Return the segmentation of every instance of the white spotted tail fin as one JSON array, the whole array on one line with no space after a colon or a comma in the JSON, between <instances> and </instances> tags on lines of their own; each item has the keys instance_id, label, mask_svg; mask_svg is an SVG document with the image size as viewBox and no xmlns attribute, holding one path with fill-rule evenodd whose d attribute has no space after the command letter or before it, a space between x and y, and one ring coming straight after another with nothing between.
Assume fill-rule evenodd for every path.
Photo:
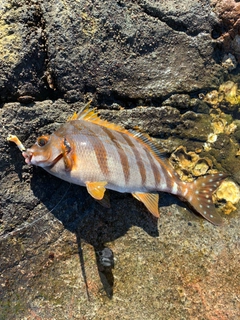
<instances>
[{"instance_id":1,"label":"white spotted tail fin","mask_svg":"<svg viewBox=\"0 0 240 320\"><path fill-rule=\"evenodd\" d=\"M194 209L210 222L215 225L220 225L223 223L221 218L217 212L214 204L212 200L212 195L214 191L218 188L222 181L224 179L229 175L218 172L217 174L213 174L207 175L200 177L196 180L194 182L185 184L188 189L187 193L185 196L185 198Z\"/></svg>"}]
</instances>

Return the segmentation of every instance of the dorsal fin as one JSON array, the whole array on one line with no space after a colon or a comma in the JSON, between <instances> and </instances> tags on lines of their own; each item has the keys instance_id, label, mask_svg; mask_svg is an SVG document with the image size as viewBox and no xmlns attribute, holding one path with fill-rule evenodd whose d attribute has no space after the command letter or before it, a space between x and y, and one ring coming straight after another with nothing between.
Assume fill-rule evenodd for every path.
<instances>
[{"instance_id":1,"label":"dorsal fin","mask_svg":"<svg viewBox=\"0 0 240 320\"><path fill-rule=\"evenodd\" d=\"M94 110L95 109L91 109L89 108L92 101L91 99L85 106L81 108L81 109L78 113L74 112L74 114L66 120L68 121L82 119L83 116L90 111Z\"/></svg>"},{"instance_id":2,"label":"dorsal fin","mask_svg":"<svg viewBox=\"0 0 240 320\"><path fill-rule=\"evenodd\" d=\"M140 132L130 129L129 132L144 143L147 148L160 158L163 159L167 158L167 152L166 150L155 143L148 134Z\"/></svg>"},{"instance_id":3,"label":"dorsal fin","mask_svg":"<svg viewBox=\"0 0 240 320\"><path fill-rule=\"evenodd\" d=\"M91 101L78 113L74 113L73 116L67 121L74 120L83 120L91 122L119 132L124 133L128 135L136 138L136 139L141 141L147 148L152 153L159 158L163 159L167 158L167 152L156 144L154 142L150 137L150 136L146 134L139 131L133 130L132 129L128 130L126 130L123 126L112 123L111 123L106 120L101 119L98 115L96 111L98 109L94 108L90 108L90 105Z\"/></svg>"},{"instance_id":4,"label":"dorsal fin","mask_svg":"<svg viewBox=\"0 0 240 320\"><path fill-rule=\"evenodd\" d=\"M128 131L123 127L119 125L112 123L111 123L106 120L101 119L98 115L96 111L98 109L94 108L89 108L91 101L78 113L75 112L72 117L68 119L68 121L75 120L83 120L91 122L105 127L116 131L121 132L128 134L129 134L129 131Z\"/></svg>"}]
</instances>

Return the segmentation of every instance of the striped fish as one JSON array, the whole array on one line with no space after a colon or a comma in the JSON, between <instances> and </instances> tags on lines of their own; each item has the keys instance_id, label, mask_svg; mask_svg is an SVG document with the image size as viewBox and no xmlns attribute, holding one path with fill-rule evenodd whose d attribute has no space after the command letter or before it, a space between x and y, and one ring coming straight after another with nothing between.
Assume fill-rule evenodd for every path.
<instances>
[{"instance_id":1,"label":"striped fish","mask_svg":"<svg viewBox=\"0 0 240 320\"><path fill-rule=\"evenodd\" d=\"M207 175L199 178L193 182L185 182L181 181L162 152L147 135L134 131L128 131L122 127L99 118L94 109L86 108L78 114L74 114L68 121L52 134L39 137L32 147L22 152L26 163L42 167L48 172L62 179L75 184L85 186L92 197L98 200L104 199L105 190L108 189L130 193L138 200L144 203L147 209L155 216L159 216L158 202L159 198L158 190L176 195L186 200L196 211L213 224L218 225L222 222L212 201L212 194L227 175L222 173Z\"/></svg>"}]
</instances>

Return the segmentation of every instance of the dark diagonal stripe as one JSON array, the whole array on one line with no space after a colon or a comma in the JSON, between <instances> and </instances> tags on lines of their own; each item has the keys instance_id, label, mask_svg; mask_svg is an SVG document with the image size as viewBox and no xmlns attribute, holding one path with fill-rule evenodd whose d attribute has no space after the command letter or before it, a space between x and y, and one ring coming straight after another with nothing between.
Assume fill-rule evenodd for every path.
<instances>
[{"instance_id":1,"label":"dark diagonal stripe","mask_svg":"<svg viewBox=\"0 0 240 320\"><path fill-rule=\"evenodd\" d=\"M122 136L127 143L131 148L134 154L136 160L137 166L138 166L142 181L142 185L144 185L146 181L146 172L144 164L141 157L140 153L137 149L134 143L132 142L130 137L126 134L122 134Z\"/></svg>"},{"instance_id":2,"label":"dark diagonal stripe","mask_svg":"<svg viewBox=\"0 0 240 320\"><path fill-rule=\"evenodd\" d=\"M102 127L102 129L108 136L109 137L116 147L116 149L120 158L121 163L124 175L126 185L129 180L130 176L130 168L128 158L124 150L121 145L117 140L117 135L115 135L113 131L105 127ZM119 134L121 133L116 133Z\"/></svg>"},{"instance_id":3,"label":"dark diagonal stripe","mask_svg":"<svg viewBox=\"0 0 240 320\"><path fill-rule=\"evenodd\" d=\"M151 155L148 151L149 150L146 150L146 154L150 164L152 172L154 176L155 182L155 187L157 187L160 183L161 178L159 170L157 166L154 161L154 160Z\"/></svg>"},{"instance_id":4,"label":"dark diagonal stripe","mask_svg":"<svg viewBox=\"0 0 240 320\"><path fill-rule=\"evenodd\" d=\"M109 173L109 171L107 159L107 152L104 145L101 140L95 133L92 129L91 131L86 125L86 127L91 134L88 134L86 135L94 150L98 163L99 166L102 172L105 176L106 177L108 177Z\"/></svg>"}]
</instances>

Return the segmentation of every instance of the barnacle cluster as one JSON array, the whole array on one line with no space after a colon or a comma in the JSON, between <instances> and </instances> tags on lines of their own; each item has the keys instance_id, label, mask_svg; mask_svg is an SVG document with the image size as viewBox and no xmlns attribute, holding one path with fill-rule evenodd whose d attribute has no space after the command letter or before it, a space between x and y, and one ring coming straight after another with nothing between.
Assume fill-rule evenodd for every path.
<instances>
[{"instance_id":1,"label":"barnacle cluster","mask_svg":"<svg viewBox=\"0 0 240 320\"><path fill-rule=\"evenodd\" d=\"M172 153L169 160L172 165L175 169L178 174L183 181L192 181L193 177L197 177L206 174L208 170L212 168L212 161L208 158L202 158L196 153L191 151L187 152L185 147L184 146L180 146Z\"/></svg>"},{"instance_id":2,"label":"barnacle cluster","mask_svg":"<svg viewBox=\"0 0 240 320\"><path fill-rule=\"evenodd\" d=\"M226 114L217 107L224 104L230 106L237 106L240 102L240 89L238 89L238 84L231 81L227 81L219 86L219 90L214 90L208 93L204 97L203 95L200 97L214 108L210 114L212 118L212 123L211 121L213 132L209 134L208 138L206 142L203 147L208 152L211 148L211 144L217 141L218 134L223 133L228 134L228 135L232 133L236 130L237 126L234 122L228 123Z\"/></svg>"},{"instance_id":3,"label":"barnacle cluster","mask_svg":"<svg viewBox=\"0 0 240 320\"><path fill-rule=\"evenodd\" d=\"M211 105L213 109L211 110L210 115L212 118L212 123L211 121L213 132L209 134L208 138L206 142L203 146L206 151L208 151L211 149L211 145L217 140L219 134L224 133L228 135L234 132L237 128L236 121L232 121L229 125L229 117L225 113L221 111L219 107L223 107L227 108L236 107L240 102L240 89L238 89L238 84L231 81L227 81L219 86L219 89L211 91L205 95L200 95L201 99Z\"/></svg>"},{"instance_id":4,"label":"barnacle cluster","mask_svg":"<svg viewBox=\"0 0 240 320\"><path fill-rule=\"evenodd\" d=\"M212 167L212 162L209 158L205 157L200 157L197 153L190 151L189 153L184 146L180 146L172 153L169 160L171 164L175 169L179 176L180 176L181 180L190 182L195 178L202 175L216 172ZM213 197L213 202L218 203L222 210L225 214L229 214L236 209L235 205L240 201L240 191L238 186L234 182L229 180L224 180L221 184L219 188L214 192Z\"/></svg>"},{"instance_id":5,"label":"barnacle cluster","mask_svg":"<svg viewBox=\"0 0 240 320\"><path fill-rule=\"evenodd\" d=\"M214 90L208 93L204 96L202 96L204 101L210 104L214 107L218 107L220 103L228 102L231 105L236 105L240 103L240 89L238 89L238 84L233 82L234 81L228 81L220 85L218 90Z\"/></svg>"},{"instance_id":6,"label":"barnacle cluster","mask_svg":"<svg viewBox=\"0 0 240 320\"><path fill-rule=\"evenodd\" d=\"M229 214L233 211L236 210L235 204L237 204L240 200L240 191L238 186L232 181L224 180L214 194L214 202L217 202L221 204L222 209L223 209L225 214Z\"/></svg>"},{"instance_id":7,"label":"barnacle cluster","mask_svg":"<svg viewBox=\"0 0 240 320\"><path fill-rule=\"evenodd\" d=\"M209 134L206 142L203 146L204 150L208 151L211 149L211 145L217 140L219 134L222 133L229 135L235 131L237 127L236 123L235 122L229 123L231 124L228 123L226 114L219 109L214 109L210 114L210 115L212 119L211 124L213 132Z\"/></svg>"}]
</instances>

